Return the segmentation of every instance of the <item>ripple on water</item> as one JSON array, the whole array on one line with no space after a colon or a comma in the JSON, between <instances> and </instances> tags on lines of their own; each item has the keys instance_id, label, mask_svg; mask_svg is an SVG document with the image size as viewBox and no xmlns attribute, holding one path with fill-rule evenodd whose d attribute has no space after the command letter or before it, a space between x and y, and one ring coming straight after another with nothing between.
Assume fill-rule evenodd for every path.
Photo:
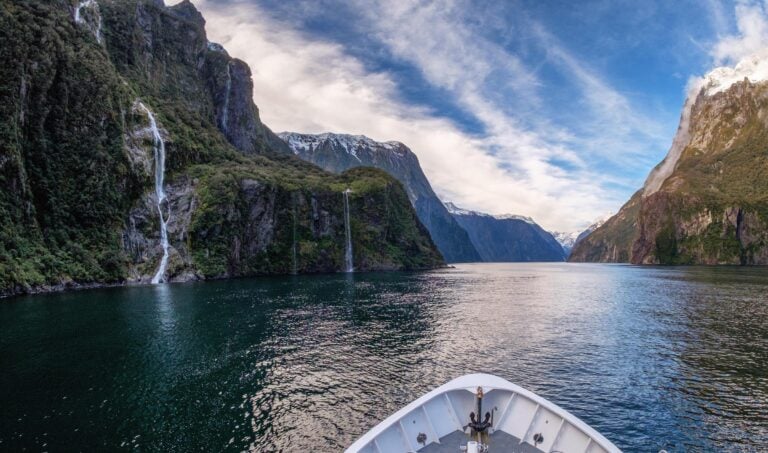
<instances>
[{"instance_id":1,"label":"ripple on water","mask_svg":"<svg viewBox=\"0 0 768 453\"><path fill-rule=\"evenodd\" d=\"M466 372L492 372L530 389L576 414L627 451L700 451L727 450L760 451L768 442L768 271L764 269L704 268L662 268L552 264L465 265L433 272L268 278L168 286L161 299L150 288L122 288L14 299L0 305L0 396L0 449L14 451L54 445L64 449L103 450L138 447L152 451L338 451L385 417L433 387Z\"/></svg>"}]
</instances>

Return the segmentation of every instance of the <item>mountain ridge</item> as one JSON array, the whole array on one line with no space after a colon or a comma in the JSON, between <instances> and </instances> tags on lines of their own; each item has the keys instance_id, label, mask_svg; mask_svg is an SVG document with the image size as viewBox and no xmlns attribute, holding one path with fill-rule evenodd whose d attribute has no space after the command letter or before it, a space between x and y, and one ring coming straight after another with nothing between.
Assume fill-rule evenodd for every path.
<instances>
[{"instance_id":1,"label":"mountain ridge","mask_svg":"<svg viewBox=\"0 0 768 453\"><path fill-rule=\"evenodd\" d=\"M436 195L422 169L415 153L404 144L398 141L379 142L362 135L340 134L335 133L305 134L290 132L282 132L277 135L287 143L295 155L328 171L338 173L354 167L369 166L379 168L389 173L402 183L421 221L430 233L433 240L448 262L465 262L480 261L480 256L468 235L448 212Z\"/></svg>"},{"instance_id":2,"label":"mountain ridge","mask_svg":"<svg viewBox=\"0 0 768 453\"><path fill-rule=\"evenodd\" d=\"M415 214L401 185L386 173L372 169L356 169L335 176L293 156L286 144L261 122L252 94L250 68L207 39L203 17L188 0L170 8L156 0L92 0L75 3L61 0L49 2L7 2L0 5L0 38L4 42L0 75L0 296L69 288L149 282L168 258L162 281L224 278L256 275L339 271L343 268L346 223L350 226L357 270L414 269L441 267L445 263ZM348 211L341 192L352 188Z\"/></svg>"},{"instance_id":3,"label":"mountain ridge","mask_svg":"<svg viewBox=\"0 0 768 453\"><path fill-rule=\"evenodd\" d=\"M746 58L733 67L717 68L694 83L683 108L679 127L669 152L663 161L652 170L644 186L623 206L619 212L575 247L570 259L576 261L630 262L640 264L768 264L768 165L766 161L768 132L768 50Z\"/></svg>"},{"instance_id":4,"label":"mountain ridge","mask_svg":"<svg viewBox=\"0 0 768 453\"><path fill-rule=\"evenodd\" d=\"M459 223L469 234L470 238L485 262L520 262L543 261L565 261L566 256L561 244L550 234L528 217L513 215L494 216L490 214L463 209L450 202L445 202L449 210Z\"/></svg>"}]
</instances>

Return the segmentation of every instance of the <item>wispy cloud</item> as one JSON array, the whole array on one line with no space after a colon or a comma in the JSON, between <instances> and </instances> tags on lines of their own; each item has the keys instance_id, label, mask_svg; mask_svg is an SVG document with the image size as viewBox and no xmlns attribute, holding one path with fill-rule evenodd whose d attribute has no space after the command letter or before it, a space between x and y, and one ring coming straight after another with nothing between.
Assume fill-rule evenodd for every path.
<instances>
[{"instance_id":1,"label":"wispy cloud","mask_svg":"<svg viewBox=\"0 0 768 453\"><path fill-rule=\"evenodd\" d=\"M265 122L274 129L316 133L328 131L364 134L379 140L401 140L418 154L425 172L440 196L467 207L499 214L508 212L532 216L546 228L568 231L578 229L608 211L615 211L639 181L616 171L605 171L606 165L639 173L656 163L648 149L664 149L670 139L655 117L633 106L633 101L536 21L521 20L499 40L490 40L478 31L503 28L497 16L479 14L476 7L462 0L371 2L359 0L343 3L352 13L355 27L380 44L392 58L417 69L426 83L443 91L465 112L483 125L483 134L468 134L459 124L426 106L403 99L401 81L386 71L372 71L341 42L328 41L302 30L297 19L303 14L315 14L311 4L299 3L292 16L270 15L270 11L256 3L234 0L226 3L202 0L194 2L205 14L210 38L223 44L231 54L248 62L254 72L255 98ZM542 74L544 70L558 73L563 82L574 86L576 95L566 106L552 105L548 95L553 88ZM525 61L505 44L515 35L526 35ZM579 124L560 124L551 118L567 109Z\"/></svg>"},{"instance_id":2,"label":"wispy cloud","mask_svg":"<svg viewBox=\"0 0 768 453\"><path fill-rule=\"evenodd\" d=\"M739 1L735 8L737 28L737 34L724 36L712 49L711 53L716 65L733 64L746 57L765 50L768 46L768 2L746 1Z\"/></svg>"}]
</instances>

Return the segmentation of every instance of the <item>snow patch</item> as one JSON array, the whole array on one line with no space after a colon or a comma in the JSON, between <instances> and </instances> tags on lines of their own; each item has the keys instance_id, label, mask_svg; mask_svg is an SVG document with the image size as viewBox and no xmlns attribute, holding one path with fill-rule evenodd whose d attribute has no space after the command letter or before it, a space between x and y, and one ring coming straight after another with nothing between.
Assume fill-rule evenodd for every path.
<instances>
[{"instance_id":1,"label":"snow patch","mask_svg":"<svg viewBox=\"0 0 768 453\"><path fill-rule=\"evenodd\" d=\"M444 202L444 205L450 214L454 215L469 216L494 217L485 213L463 209L451 202Z\"/></svg>"},{"instance_id":2,"label":"snow patch","mask_svg":"<svg viewBox=\"0 0 768 453\"><path fill-rule=\"evenodd\" d=\"M499 220L519 220L523 221L532 225L536 224L534 220L530 217L520 215L510 214L503 214L505 215L492 216L495 218Z\"/></svg>"},{"instance_id":3,"label":"snow patch","mask_svg":"<svg viewBox=\"0 0 768 453\"><path fill-rule=\"evenodd\" d=\"M564 248L571 249L580 241L600 227L611 218L613 217L614 213L609 213L594 220L592 224L584 230L569 232L550 232L553 236Z\"/></svg>"},{"instance_id":4,"label":"snow patch","mask_svg":"<svg viewBox=\"0 0 768 453\"><path fill-rule=\"evenodd\" d=\"M565 248L571 249L574 245L581 232L558 232L554 231L550 233L561 246Z\"/></svg>"},{"instance_id":5,"label":"snow patch","mask_svg":"<svg viewBox=\"0 0 768 453\"><path fill-rule=\"evenodd\" d=\"M532 225L537 225L535 221L530 217L519 215L511 214L497 215L493 215L481 212L468 210L459 207L451 202L444 202L444 205L450 214L465 216L476 216L492 218L499 220L520 220Z\"/></svg>"},{"instance_id":6,"label":"snow patch","mask_svg":"<svg viewBox=\"0 0 768 453\"><path fill-rule=\"evenodd\" d=\"M289 145L294 154L311 153L327 142L331 144L334 148L342 149L357 160L362 163L358 152L365 150L384 150L389 152L396 157L404 157L407 153L407 149L402 143L394 141L382 142L375 141L363 135L336 134L332 133L310 134L304 134L288 132L282 132L277 135Z\"/></svg>"}]
</instances>

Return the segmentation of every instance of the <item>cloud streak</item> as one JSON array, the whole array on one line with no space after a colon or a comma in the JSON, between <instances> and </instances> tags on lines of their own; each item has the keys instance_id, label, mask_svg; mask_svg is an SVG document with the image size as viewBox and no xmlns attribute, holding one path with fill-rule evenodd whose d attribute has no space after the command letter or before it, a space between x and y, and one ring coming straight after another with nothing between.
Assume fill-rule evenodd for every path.
<instances>
[{"instance_id":1,"label":"cloud streak","mask_svg":"<svg viewBox=\"0 0 768 453\"><path fill-rule=\"evenodd\" d=\"M768 46L768 3L742 1L737 4L735 9L737 28L737 34L725 36L712 47L711 55L716 65L732 65L749 56L765 51Z\"/></svg>"},{"instance_id":2,"label":"cloud streak","mask_svg":"<svg viewBox=\"0 0 768 453\"><path fill-rule=\"evenodd\" d=\"M608 211L615 211L638 181L600 169L606 165L622 168L651 168L648 147L665 148L669 141L658 121L634 108L630 100L571 52L540 24L522 19L510 33L523 33L530 37L529 50L541 56L535 65L525 62L501 43L477 33L496 19L475 14L472 24L465 21L473 6L461 0L374 2L353 1L344 3L356 16L352 20L395 59L416 68L428 84L448 93L459 107L482 124L483 134L468 133L458 124L427 107L403 100L400 80L385 71L371 71L342 44L304 32L293 18L270 16L270 10L246 1L215 2L203 0L194 2L204 14L210 39L222 43L232 55L246 61L253 68L254 96L265 122L274 129L313 133L332 131L367 135L377 140L399 140L410 146L419 157L425 172L440 196L465 207L497 214L514 213L533 217L546 228L568 231L577 230ZM544 68L564 74L580 95L569 108L582 118L577 131L552 122L546 96L547 86L539 72Z\"/></svg>"}]
</instances>

